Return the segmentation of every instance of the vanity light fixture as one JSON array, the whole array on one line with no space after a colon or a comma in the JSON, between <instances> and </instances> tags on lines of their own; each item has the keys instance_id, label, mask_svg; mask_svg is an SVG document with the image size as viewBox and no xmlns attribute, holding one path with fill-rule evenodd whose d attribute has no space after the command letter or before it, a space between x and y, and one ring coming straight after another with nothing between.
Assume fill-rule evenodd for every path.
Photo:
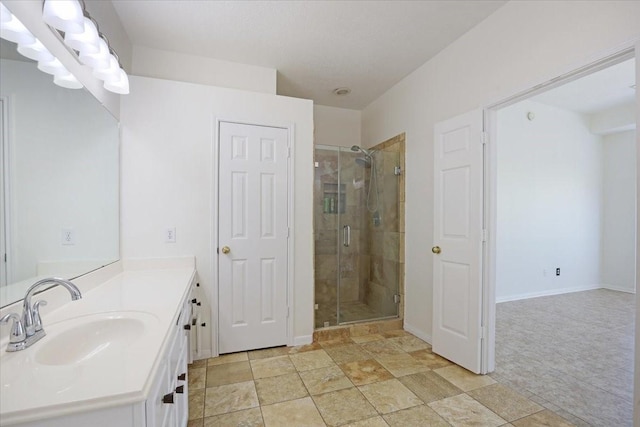
<instances>
[{"instance_id":1,"label":"vanity light fixture","mask_svg":"<svg viewBox=\"0 0 640 427\"><path fill-rule=\"evenodd\" d=\"M97 23L78 0L45 0L43 6L43 20L63 41L80 63L91 68L95 77L103 81L104 89L119 94L129 94L128 76L120 64L117 54L111 48L107 38L99 31ZM84 87L45 46L0 2L0 37L18 44L18 52L28 58L38 61L38 69L46 73L54 75L54 83L62 87L76 89Z\"/></svg>"},{"instance_id":2,"label":"vanity light fixture","mask_svg":"<svg viewBox=\"0 0 640 427\"><path fill-rule=\"evenodd\" d=\"M54 59L54 57L39 40L35 39L35 42L31 44L18 44L17 51L22 55L33 60L38 61L50 61Z\"/></svg>"},{"instance_id":3,"label":"vanity light fixture","mask_svg":"<svg viewBox=\"0 0 640 427\"><path fill-rule=\"evenodd\" d=\"M80 33L65 33L64 38L65 44L80 53L94 54L99 53L99 42L100 38L98 33L97 26L91 18L85 16L83 23L83 31Z\"/></svg>"},{"instance_id":4,"label":"vanity light fixture","mask_svg":"<svg viewBox=\"0 0 640 427\"><path fill-rule=\"evenodd\" d=\"M54 76L58 76L65 75L70 73L64 66L57 58L54 58L50 61L39 61L37 67L41 71Z\"/></svg>"},{"instance_id":5,"label":"vanity light fixture","mask_svg":"<svg viewBox=\"0 0 640 427\"><path fill-rule=\"evenodd\" d=\"M45 23L65 33L81 33L85 30L83 8L77 0L45 0L43 7L43 19Z\"/></svg>"},{"instance_id":6,"label":"vanity light fixture","mask_svg":"<svg viewBox=\"0 0 640 427\"><path fill-rule=\"evenodd\" d=\"M0 14L1 18L0 25L0 37L15 43L27 45L35 42L36 40L34 36L29 31L1 2L0 4Z\"/></svg>"},{"instance_id":7,"label":"vanity light fixture","mask_svg":"<svg viewBox=\"0 0 640 427\"><path fill-rule=\"evenodd\" d=\"M82 83L80 83L72 73L68 72L65 76L65 74L58 75L54 75L54 83L59 86L71 89L79 89L83 87Z\"/></svg>"},{"instance_id":8,"label":"vanity light fixture","mask_svg":"<svg viewBox=\"0 0 640 427\"><path fill-rule=\"evenodd\" d=\"M105 89L115 93L122 94L129 94L129 83L128 78L126 74L122 68L120 68L117 78L110 79L105 81L104 85Z\"/></svg>"},{"instance_id":9,"label":"vanity light fixture","mask_svg":"<svg viewBox=\"0 0 640 427\"><path fill-rule=\"evenodd\" d=\"M77 89L84 87L63 65L55 56L51 54L45 46L36 38L31 33L1 2L0 5L0 14L2 18L0 22L0 37L18 44L17 51L22 55L38 62L38 69L49 74L54 75L54 83L62 87Z\"/></svg>"},{"instance_id":10,"label":"vanity light fixture","mask_svg":"<svg viewBox=\"0 0 640 427\"><path fill-rule=\"evenodd\" d=\"M45 0L43 8L43 20L55 30L59 32L64 42L76 56L81 63L93 69L93 76L103 81L104 88L109 91L120 94L129 94L128 76L120 64L118 56L110 46L108 40L99 30L98 24L90 15L85 8L84 1L72 0Z\"/></svg>"}]
</instances>

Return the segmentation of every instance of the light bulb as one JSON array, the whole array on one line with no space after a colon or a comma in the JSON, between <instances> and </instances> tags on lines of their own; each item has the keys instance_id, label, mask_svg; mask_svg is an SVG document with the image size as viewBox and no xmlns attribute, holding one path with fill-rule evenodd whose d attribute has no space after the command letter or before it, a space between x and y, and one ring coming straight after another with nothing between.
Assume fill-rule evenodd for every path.
<instances>
[{"instance_id":1,"label":"light bulb","mask_svg":"<svg viewBox=\"0 0 640 427\"><path fill-rule=\"evenodd\" d=\"M79 58L82 63L94 69L99 69L108 68L110 61L110 55L108 45L101 37L98 41L99 50L98 53L92 54L80 52Z\"/></svg>"},{"instance_id":2,"label":"light bulb","mask_svg":"<svg viewBox=\"0 0 640 427\"><path fill-rule=\"evenodd\" d=\"M55 75L53 80L56 85L66 88L73 89L80 89L84 86L76 78L73 74L69 73L61 76Z\"/></svg>"},{"instance_id":3,"label":"light bulb","mask_svg":"<svg viewBox=\"0 0 640 427\"><path fill-rule=\"evenodd\" d=\"M53 60L49 61L39 61L37 68L42 71L46 73L51 74L55 76L61 76L66 75L70 73L58 59L54 58Z\"/></svg>"},{"instance_id":4,"label":"light bulb","mask_svg":"<svg viewBox=\"0 0 640 427\"><path fill-rule=\"evenodd\" d=\"M84 31L81 33L66 33L64 39L65 44L81 53L92 54L99 53L100 48L99 45L99 35L96 26L93 21L86 17L84 17Z\"/></svg>"},{"instance_id":5,"label":"light bulb","mask_svg":"<svg viewBox=\"0 0 640 427\"><path fill-rule=\"evenodd\" d=\"M111 80L119 78L119 66L118 62L114 56L110 55L109 61L109 65L107 67L98 69L94 69L93 76L99 79L104 81Z\"/></svg>"},{"instance_id":6,"label":"light bulb","mask_svg":"<svg viewBox=\"0 0 640 427\"><path fill-rule=\"evenodd\" d=\"M13 15L11 20L7 22L0 22L0 37L15 43L22 44L26 45L34 43L36 39L23 24Z\"/></svg>"},{"instance_id":7,"label":"light bulb","mask_svg":"<svg viewBox=\"0 0 640 427\"><path fill-rule=\"evenodd\" d=\"M34 43L26 45L18 44L17 50L20 54L26 57L36 61L50 61L54 59L54 57L48 50L40 41L36 39Z\"/></svg>"},{"instance_id":8,"label":"light bulb","mask_svg":"<svg viewBox=\"0 0 640 427\"><path fill-rule=\"evenodd\" d=\"M119 78L105 81L104 85L105 89L118 94L129 94L129 82L128 77L125 71L120 68L118 73L118 77Z\"/></svg>"},{"instance_id":9,"label":"light bulb","mask_svg":"<svg viewBox=\"0 0 640 427\"><path fill-rule=\"evenodd\" d=\"M12 13L1 3L0 4L0 22L3 23L7 23L11 21L13 17Z\"/></svg>"},{"instance_id":10,"label":"light bulb","mask_svg":"<svg viewBox=\"0 0 640 427\"><path fill-rule=\"evenodd\" d=\"M43 8L43 20L53 27L66 33L82 33L84 29L84 16L82 8L80 4L77 0L45 0Z\"/></svg>"}]
</instances>

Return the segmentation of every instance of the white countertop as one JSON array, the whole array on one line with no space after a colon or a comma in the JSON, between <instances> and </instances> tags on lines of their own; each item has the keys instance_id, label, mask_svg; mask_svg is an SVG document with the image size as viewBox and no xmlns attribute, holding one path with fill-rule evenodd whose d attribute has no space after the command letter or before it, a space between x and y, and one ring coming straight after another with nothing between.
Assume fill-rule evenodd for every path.
<instances>
[{"instance_id":1,"label":"white countertop","mask_svg":"<svg viewBox=\"0 0 640 427\"><path fill-rule=\"evenodd\" d=\"M166 346L171 325L176 321L195 272L194 268L177 268L165 270L124 271L97 287L83 294L83 298L65 305L45 316L42 321L47 335L26 350L10 353L4 351L5 341L0 352L0 420L3 426L90 410L144 401L149 393L154 375ZM110 357L91 357L70 365L48 365L39 363L38 351L46 346L48 341L63 333L66 325L78 324L85 319L91 319L100 313L110 313L114 314L128 312L131 317L138 317L146 319L144 334L129 344L108 353Z\"/></svg>"}]
</instances>

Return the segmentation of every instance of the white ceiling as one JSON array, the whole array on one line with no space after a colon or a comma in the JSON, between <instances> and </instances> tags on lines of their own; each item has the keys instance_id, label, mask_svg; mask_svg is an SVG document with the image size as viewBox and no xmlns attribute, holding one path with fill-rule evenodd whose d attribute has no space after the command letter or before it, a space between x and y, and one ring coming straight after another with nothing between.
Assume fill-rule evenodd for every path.
<instances>
[{"instance_id":1,"label":"white ceiling","mask_svg":"<svg viewBox=\"0 0 640 427\"><path fill-rule=\"evenodd\" d=\"M278 94L313 99L317 104L355 109L361 109L503 5L506 1L452 0L432 1L266 1L112 0L113 4L133 45L137 45L278 69ZM345 86L352 89L351 94L341 97L332 94L333 89Z\"/></svg>"},{"instance_id":2,"label":"white ceiling","mask_svg":"<svg viewBox=\"0 0 640 427\"><path fill-rule=\"evenodd\" d=\"M635 72L635 58L633 58L573 81L531 98L531 100L583 114L592 114L622 105L635 102L635 90L629 86L636 85Z\"/></svg>"}]
</instances>

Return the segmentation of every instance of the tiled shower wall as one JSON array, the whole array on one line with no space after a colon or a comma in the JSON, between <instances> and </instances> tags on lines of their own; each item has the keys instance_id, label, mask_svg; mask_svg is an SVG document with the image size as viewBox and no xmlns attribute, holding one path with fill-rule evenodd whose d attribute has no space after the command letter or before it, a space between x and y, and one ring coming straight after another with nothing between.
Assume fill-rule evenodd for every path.
<instances>
[{"instance_id":1,"label":"tiled shower wall","mask_svg":"<svg viewBox=\"0 0 640 427\"><path fill-rule=\"evenodd\" d=\"M364 301L368 306L383 316L389 316L395 314L395 304L392 296L397 293L401 295L401 305L398 311L401 317L403 312L404 288L404 206L405 200L404 181L405 133L399 135L373 147L378 152L376 156L377 166L377 176L380 192L379 196L381 202L380 217L380 224L376 225L370 213L370 220L366 222L368 226L367 235L369 239L368 246L371 259L369 275L369 283L366 289ZM401 174L397 177L393 171L396 166L400 166Z\"/></svg>"},{"instance_id":2,"label":"tiled shower wall","mask_svg":"<svg viewBox=\"0 0 640 427\"><path fill-rule=\"evenodd\" d=\"M323 327L327 320L331 326L336 326L337 293L338 289L337 278L339 272L341 280L340 292L341 310L344 319L353 320L346 311L355 302L366 304L375 317L395 316L396 310L393 295L397 293L404 295L404 175L394 176L394 168L399 165L404 172L404 133L374 147L378 178L380 207L379 212L380 221L377 226L373 214L367 211L366 202L370 170L357 165L355 159L363 156L359 153L318 148L315 152L315 161L319 165L315 168L314 189L315 291L315 302L318 306L315 318L315 328ZM324 213L323 200L332 184L337 191L343 191L344 206L340 213L341 224L337 212ZM340 244L342 265L338 266L338 244L342 237L341 227L345 224L351 224L351 246L346 248ZM338 156L341 160L340 180L344 185L338 190ZM352 184L364 179L364 185L358 187ZM402 297L398 313L403 313Z\"/></svg>"}]
</instances>

